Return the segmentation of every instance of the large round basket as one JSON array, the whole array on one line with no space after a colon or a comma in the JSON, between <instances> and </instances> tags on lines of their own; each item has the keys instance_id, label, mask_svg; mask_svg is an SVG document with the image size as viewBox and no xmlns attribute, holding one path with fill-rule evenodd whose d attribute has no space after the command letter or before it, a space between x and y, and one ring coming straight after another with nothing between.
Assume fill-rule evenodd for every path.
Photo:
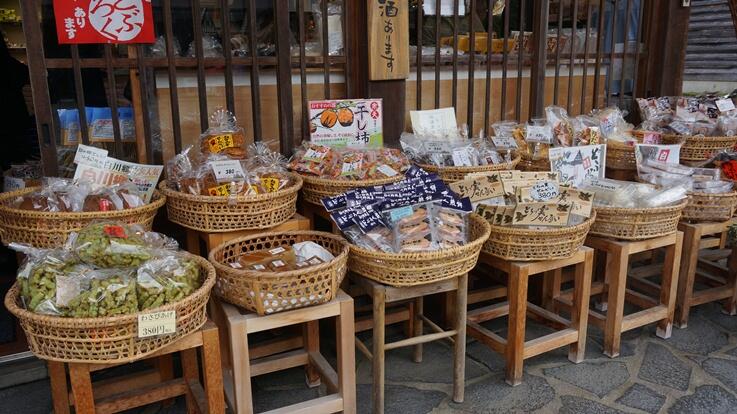
<instances>
[{"instance_id":1,"label":"large round basket","mask_svg":"<svg viewBox=\"0 0 737 414\"><path fill-rule=\"evenodd\" d=\"M276 192L254 195L245 195L232 198L220 196L211 196L193 195L175 190L169 187L166 181L161 182L159 188L167 197L167 211L169 220L193 230L212 233L271 228L287 221L296 213L296 204L299 190L303 184L301 177L296 174L290 173L290 184L285 188Z\"/></svg>"},{"instance_id":2,"label":"large round basket","mask_svg":"<svg viewBox=\"0 0 737 414\"><path fill-rule=\"evenodd\" d=\"M716 194L700 193L688 193L688 203L683 211L682 219L691 222L723 222L731 219L737 208L737 190L729 193Z\"/></svg>"},{"instance_id":3,"label":"large round basket","mask_svg":"<svg viewBox=\"0 0 737 414\"><path fill-rule=\"evenodd\" d=\"M302 193L304 200L313 204L322 206L321 200L326 197L330 197L342 194L349 190L362 187L366 187L379 186L396 182L405 178L404 174L397 174L396 176L388 178L371 180L339 180L323 178L300 174L304 182Z\"/></svg>"},{"instance_id":4,"label":"large round basket","mask_svg":"<svg viewBox=\"0 0 737 414\"><path fill-rule=\"evenodd\" d=\"M517 154L511 161L492 165L474 166L465 166L457 167L453 166L443 167L427 164L418 164L419 167L430 173L435 173L447 184L465 179L466 175L472 173L480 173L505 170L514 170L522 158Z\"/></svg>"},{"instance_id":5,"label":"large round basket","mask_svg":"<svg viewBox=\"0 0 737 414\"><path fill-rule=\"evenodd\" d=\"M606 167L611 169L624 170L636 170L635 146L629 145L617 141L611 140L606 143Z\"/></svg>"},{"instance_id":6,"label":"large round basket","mask_svg":"<svg viewBox=\"0 0 737 414\"><path fill-rule=\"evenodd\" d=\"M127 363L149 355L178 339L199 329L207 320L206 308L211 290L215 282L215 269L205 258L186 254L187 258L198 262L203 280L202 286L189 296L175 303L133 314L110 317L86 318L69 318L37 314L22 308L19 287L16 282L5 296L5 306L19 321L28 341L29 348L39 358L56 361L86 363ZM176 311L176 333L142 338L138 338L138 315L171 310Z\"/></svg>"},{"instance_id":7,"label":"large round basket","mask_svg":"<svg viewBox=\"0 0 737 414\"><path fill-rule=\"evenodd\" d=\"M96 212L47 212L18 209L11 206L15 200L19 197L38 190L37 186L6 193L0 194L0 233L4 244L17 243L24 243L39 248L53 248L63 246L69 234L78 231L94 221L101 220L111 220L129 224L139 224L147 230L151 230L152 223L158 209L165 204L166 198L156 190L150 203L141 207L116 211Z\"/></svg>"},{"instance_id":8,"label":"large round basket","mask_svg":"<svg viewBox=\"0 0 737 414\"><path fill-rule=\"evenodd\" d=\"M665 134L663 137L663 144L669 144L682 143L680 154L680 161L695 162L708 160L712 155L721 151L733 149L737 143L737 136L683 136L671 134Z\"/></svg>"},{"instance_id":9,"label":"large round basket","mask_svg":"<svg viewBox=\"0 0 737 414\"><path fill-rule=\"evenodd\" d=\"M683 210L687 204L687 199L676 205L654 208L631 208L595 207L596 218L588 234L623 240L642 240L669 235L677 231L677 227Z\"/></svg>"},{"instance_id":10,"label":"large round basket","mask_svg":"<svg viewBox=\"0 0 737 414\"><path fill-rule=\"evenodd\" d=\"M348 244L342 237L330 233L311 231L295 231L279 233L263 233L231 240L214 248L209 254L209 258L217 270L217 281L214 291L217 296L228 302L259 314L264 315L327 302L334 298L347 270ZM334 255L335 259L329 262L296 270L281 272L253 271L233 268L229 264L245 253L275 248L305 241L311 241L324 247Z\"/></svg>"},{"instance_id":11,"label":"large round basket","mask_svg":"<svg viewBox=\"0 0 737 414\"><path fill-rule=\"evenodd\" d=\"M362 276L387 285L400 287L420 285L457 277L470 271L476 265L482 245L489 235L490 229L488 222L476 214L469 214L469 236L470 242L462 246L427 252L397 253L389 253L367 250L351 244L350 248L351 252L349 263L350 270Z\"/></svg>"},{"instance_id":12,"label":"large round basket","mask_svg":"<svg viewBox=\"0 0 737 414\"><path fill-rule=\"evenodd\" d=\"M538 159L534 159L529 155L523 153L521 156L521 160L517 166L520 170L530 172L546 171L550 171L550 161L548 157Z\"/></svg>"},{"instance_id":13,"label":"large round basket","mask_svg":"<svg viewBox=\"0 0 737 414\"><path fill-rule=\"evenodd\" d=\"M484 252L505 260L520 261L533 261L557 259L571 257L583 244L591 226L596 218L596 213L592 213L591 217L577 225L569 227L558 227L531 229L491 225L491 232L488 240L483 247Z\"/></svg>"}]
</instances>

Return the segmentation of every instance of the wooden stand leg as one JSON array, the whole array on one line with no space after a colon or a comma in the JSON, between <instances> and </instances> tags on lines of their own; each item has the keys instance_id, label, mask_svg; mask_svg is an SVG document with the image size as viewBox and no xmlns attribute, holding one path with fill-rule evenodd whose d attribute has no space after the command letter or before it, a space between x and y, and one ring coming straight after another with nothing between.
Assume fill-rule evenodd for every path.
<instances>
[{"instance_id":1,"label":"wooden stand leg","mask_svg":"<svg viewBox=\"0 0 737 414\"><path fill-rule=\"evenodd\" d=\"M372 352L373 356L372 360L373 366L373 412L376 414L384 414L384 392L385 374L384 370L385 348L385 291L379 286L374 288L372 297L373 303L373 347Z\"/></svg>"},{"instance_id":2,"label":"wooden stand leg","mask_svg":"<svg viewBox=\"0 0 737 414\"><path fill-rule=\"evenodd\" d=\"M199 233L193 230L187 229L186 232L186 247L188 252L196 255L200 255L200 240Z\"/></svg>"},{"instance_id":3,"label":"wooden stand leg","mask_svg":"<svg viewBox=\"0 0 737 414\"><path fill-rule=\"evenodd\" d=\"M163 382L168 381L174 379L173 363L173 359L171 354L167 354L156 358L155 362L155 366L159 374L160 381ZM163 402L163 405L166 407L173 405L175 403L174 399L170 399Z\"/></svg>"},{"instance_id":4,"label":"wooden stand leg","mask_svg":"<svg viewBox=\"0 0 737 414\"><path fill-rule=\"evenodd\" d=\"M544 273L543 286L543 307L551 312L555 312L555 299L560 295L561 289L562 269L556 269Z\"/></svg>"},{"instance_id":5,"label":"wooden stand leg","mask_svg":"<svg viewBox=\"0 0 737 414\"><path fill-rule=\"evenodd\" d=\"M604 283L605 288L604 292L596 296L594 304L596 309L602 312L606 312L608 308L607 300L608 301L607 291L609 282L606 270L607 256L607 252L600 250L596 250L594 254L594 273L592 276L592 280L600 281Z\"/></svg>"},{"instance_id":6,"label":"wooden stand leg","mask_svg":"<svg viewBox=\"0 0 737 414\"><path fill-rule=\"evenodd\" d=\"M69 366L70 381L74 398L75 410L78 413L95 413L95 406L91 380L89 370L85 364L71 363Z\"/></svg>"},{"instance_id":7,"label":"wooden stand leg","mask_svg":"<svg viewBox=\"0 0 737 414\"><path fill-rule=\"evenodd\" d=\"M63 362L48 361L47 365L50 382L54 414L70 414L67 381L66 377L65 366Z\"/></svg>"},{"instance_id":8,"label":"wooden stand leg","mask_svg":"<svg viewBox=\"0 0 737 414\"><path fill-rule=\"evenodd\" d=\"M233 411L240 414L253 414L251 385L250 364L247 329L245 322L232 324L229 334L231 354L233 358L232 363L233 381L234 391Z\"/></svg>"},{"instance_id":9,"label":"wooden stand leg","mask_svg":"<svg viewBox=\"0 0 737 414\"><path fill-rule=\"evenodd\" d=\"M680 328L686 328L690 311L696 268L698 260L699 247L702 234L698 227L694 226L684 226L682 254L680 265L675 321L676 325Z\"/></svg>"},{"instance_id":10,"label":"wooden stand leg","mask_svg":"<svg viewBox=\"0 0 737 414\"><path fill-rule=\"evenodd\" d=\"M202 350L203 368L203 372L205 391L207 398L208 414L224 414L225 410L223 392L222 372L218 337L218 333L217 329L202 330L203 341ZM248 384L250 388L250 378Z\"/></svg>"},{"instance_id":11,"label":"wooden stand leg","mask_svg":"<svg viewBox=\"0 0 737 414\"><path fill-rule=\"evenodd\" d=\"M608 279L608 300L605 326L604 333L604 354L611 358L618 357L620 350L620 346L625 298L629 253L626 249L620 249L614 252L608 252L606 266L606 276Z\"/></svg>"},{"instance_id":12,"label":"wooden stand leg","mask_svg":"<svg viewBox=\"0 0 737 414\"><path fill-rule=\"evenodd\" d=\"M419 297L414 300L413 305L414 311L414 315L411 314L410 317L414 319L414 330L411 336L421 336L423 333L423 321L421 317L424 315L424 306L423 297ZM413 361L417 363L422 362L423 344L419 343L421 344L414 345L413 352Z\"/></svg>"},{"instance_id":13,"label":"wooden stand leg","mask_svg":"<svg viewBox=\"0 0 737 414\"><path fill-rule=\"evenodd\" d=\"M320 350L319 345L319 321L316 320L307 322L302 326L303 332L303 339L307 353L319 353ZM320 385L320 375L318 370L310 363L305 367L306 373L306 378L308 387L316 387Z\"/></svg>"},{"instance_id":14,"label":"wooden stand leg","mask_svg":"<svg viewBox=\"0 0 737 414\"><path fill-rule=\"evenodd\" d=\"M192 381L199 381L199 374L197 350L193 348L187 349L180 352L181 358L183 377L188 384ZM198 405L194 396L190 391L185 395L187 410L187 414L193 414L198 412Z\"/></svg>"},{"instance_id":15,"label":"wooden stand leg","mask_svg":"<svg viewBox=\"0 0 737 414\"><path fill-rule=\"evenodd\" d=\"M412 301L407 303L408 317L404 324L404 333L406 337L413 337L415 330L415 319L416 321L415 314L416 310L415 309L415 303L416 302Z\"/></svg>"},{"instance_id":16,"label":"wooden stand leg","mask_svg":"<svg viewBox=\"0 0 737 414\"><path fill-rule=\"evenodd\" d=\"M464 274L458 278L458 287L456 291L455 316L455 328L457 331L454 344L454 382L453 401L457 403L462 403L464 399L465 379L465 364L466 334L467 296L468 274Z\"/></svg>"},{"instance_id":17,"label":"wooden stand leg","mask_svg":"<svg viewBox=\"0 0 737 414\"><path fill-rule=\"evenodd\" d=\"M341 310L336 322L336 328L338 345L337 348L338 382L338 391L343 400L343 414L354 414L356 411L356 390L355 369L345 367L353 367L355 363L354 328L354 308L352 300L341 302Z\"/></svg>"},{"instance_id":18,"label":"wooden stand leg","mask_svg":"<svg viewBox=\"0 0 737 414\"><path fill-rule=\"evenodd\" d=\"M568 359L575 363L580 363L585 359L585 355L587 324L591 285L591 277L593 262L593 251L587 250L585 262L575 265L574 293L573 306L571 310L571 327L578 331L578 341L570 345Z\"/></svg>"},{"instance_id":19,"label":"wooden stand leg","mask_svg":"<svg viewBox=\"0 0 737 414\"><path fill-rule=\"evenodd\" d=\"M508 290L509 309L508 326L508 334L506 348L506 381L511 385L515 386L520 384L523 374L523 365L524 353L528 278L527 270L512 265L509 275Z\"/></svg>"},{"instance_id":20,"label":"wooden stand leg","mask_svg":"<svg viewBox=\"0 0 737 414\"><path fill-rule=\"evenodd\" d=\"M657 336L665 339L670 338L675 310L675 301L677 293L678 279L678 267L681 261L681 251L683 240L683 232L677 232L676 237L676 244L668 246L666 249L662 274L660 298L660 303L667 306L668 310L668 318L658 322L656 333Z\"/></svg>"},{"instance_id":21,"label":"wooden stand leg","mask_svg":"<svg viewBox=\"0 0 737 414\"><path fill-rule=\"evenodd\" d=\"M737 246L733 247L727 265L728 269L728 283L730 284L732 291L732 296L726 300L725 309L726 313L732 316L737 315Z\"/></svg>"}]
</instances>

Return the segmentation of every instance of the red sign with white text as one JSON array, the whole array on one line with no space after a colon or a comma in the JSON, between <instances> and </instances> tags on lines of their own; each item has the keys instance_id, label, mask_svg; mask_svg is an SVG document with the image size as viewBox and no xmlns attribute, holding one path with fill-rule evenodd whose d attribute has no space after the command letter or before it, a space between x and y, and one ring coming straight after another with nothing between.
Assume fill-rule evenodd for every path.
<instances>
[{"instance_id":1,"label":"red sign with white text","mask_svg":"<svg viewBox=\"0 0 737 414\"><path fill-rule=\"evenodd\" d=\"M124 43L153 43L155 39L151 0L54 0L53 4L59 43L64 44Z\"/></svg>"}]
</instances>

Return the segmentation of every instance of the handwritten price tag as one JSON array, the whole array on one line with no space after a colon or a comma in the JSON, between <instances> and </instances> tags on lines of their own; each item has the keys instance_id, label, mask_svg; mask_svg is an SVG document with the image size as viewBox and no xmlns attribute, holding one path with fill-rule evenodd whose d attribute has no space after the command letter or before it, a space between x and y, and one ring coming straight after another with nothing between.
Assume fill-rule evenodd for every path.
<instances>
[{"instance_id":1,"label":"handwritten price tag","mask_svg":"<svg viewBox=\"0 0 737 414\"><path fill-rule=\"evenodd\" d=\"M496 136L491 138L493 143L496 147L501 148L514 149L518 147L516 142L513 137L503 136Z\"/></svg>"},{"instance_id":2,"label":"handwritten price tag","mask_svg":"<svg viewBox=\"0 0 737 414\"><path fill-rule=\"evenodd\" d=\"M528 125L526 129L526 141L531 142L548 143L552 143L553 139L552 130L549 126L534 126Z\"/></svg>"},{"instance_id":3,"label":"handwritten price tag","mask_svg":"<svg viewBox=\"0 0 737 414\"><path fill-rule=\"evenodd\" d=\"M208 139L208 144L210 152L217 153L221 152L225 149L234 147L235 145L232 134L223 134L221 135L214 136Z\"/></svg>"},{"instance_id":4,"label":"handwritten price tag","mask_svg":"<svg viewBox=\"0 0 737 414\"><path fill-rule=\"evenodd\" d=\"M209 163L214 172L217 182L230 181L236 178L241 178L245 176L244 171L240 162L236 160L223 160L219 161L213 161Z\"/></svg>"},{"instance_id":5,"label":"handwritten price tag","mask_svg":"<svg viewBox=\"0 0 737 414\"><path fill-rule=\"evenodd\" d=\"M143 314L138 315L138 337L141 338L176 333L176 310L169 310L171 311L166 311Z\"/></svg>"},{"instance_id":6,"label":"handwritten price tag","mask_svg":"<svg viewBox=\"0 0 737 414\"><path fill-rule=\"evenodd\" d=\"M726 99L720 99L716 101L716 104L719 111L723 113L724 112L730 111L735 109L735 106L733 101L729 98L724 98Z\"/></svg>"}]
</instances>

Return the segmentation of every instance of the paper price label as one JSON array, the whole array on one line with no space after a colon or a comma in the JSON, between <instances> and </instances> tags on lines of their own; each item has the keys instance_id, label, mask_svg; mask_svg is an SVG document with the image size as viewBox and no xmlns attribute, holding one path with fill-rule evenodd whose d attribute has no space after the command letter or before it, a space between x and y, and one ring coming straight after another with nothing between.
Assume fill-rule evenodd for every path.
<instances>
[{"instance_id":1,"label":"paper price label","mask_svg":"<svg viewBox=\"0 0 737 414\"><path fill-rule=\"evenodd\" d=\"M210 151L214 153L218 153L228 148L235 147L235 143L233 139L233 134L224 134L220 135L214 136L208 139L208 144Z\"/></svg>"},{"instance_id":2,"label":"paper price label","mask_svg":"<svg viewBox=\"0 0 737 414\"><path fill-rule=\"evenodd\" d=\"M224 184L222 185L208 188L208 193L212 196L229 196L230 194L229 184Z\"/></svg>"},{"instance_id":3,"label":"paper price label","mask_svg":"<svg viewBox=\"0 0 737 414\"><path fill-rule=\"evenodd\" d=\"M244 177L245 175L244 171L240 162L236 160L223 160L219 161L213 161L209 163L214 172L217 181L230 181L236 178Z\"/></svg>"},{"instance_id":4,"label":"paper price label","mask_svg":"<svg viewBox=\"0 0 737 414\"><path fill-rule=\"evenodd\" d=\"M719 111L723 113L724 112L730 111L735 109L735 106L733 101L729 98L724 98L726 99L720 99L716 101L716 104Z\"/></svg>"},{"instance_id":5,"label":"paper price label","mask_svg":"<svg viewBox=\"0 0 737 414\"><path fill-rule=\"evenodd\" d=\"M454 149L452 154L452 158L455 166L471 166L473 165L469 151L465 148L460 148L458 149Z\"/></svg>"},{"instance_id":6,"label":"paper price label","mask_svg":"<svg viewBox=\"0 0 737 414\"><path fill-rule=\"evenodd\" d=\"M354 162L344 162L342 166L342 168L341 175L346 176L354 175L359 171L360 171L362 163L362 159Z\"/></svg>"},{"instance_id":7,"label":"paper price label","mask_svg":"<svg viewBox=\"0 0 737 414\"><path fill-rule=\"evenodd\" d=\"M138 337L141 338L176 333L176 310L171 310L169 311L165 311L142 314L138 315Z\"/></svg>"},{"instance_id":8,"label":"paper price label","mask_svg":"<svg viewBox=\"0 0 737 414\"><path fill-rule=\"evenodd\" d=\"M552 133L552 129L548 126L532 126L528 125L526 129L526 141L531 142L548 143L552 143L553 139Z\"/></svg>"},{"instance_id":9,"label":"paper price label","mask_svg":"<svg viewBox=\"0 0 737 414\"><path fill-rule=\"evenodd\" d=\"M104 149L80 144L77 149L74 160L75 165L76 164L90 165L99 168L103 167L108 154L108 151Z\"/></svg>"},{"instance_id":10,"label":"paper price label","mask_svg":"<svg viewBox=\"0 0 737 414\"><path fill-rule=\"evenodd\" d=\"M303 157L303 159L310 161L319 162L327 155L327 149L323 151L323 150L318 151L311 148L309 148L305 153Z\"/></svg>"},{"instance_id":11,"label":"paper price label","mask_svg":"<svg viewBox=\"0 0 737 414\"><path fill-rule=\"evenodd\" d=\"M519 147L513 137L500 136L498 137L492 137L491 139L494 145L499 148L504 148L513 149Z\"/></svg>"},{"instance_id":12,"label":"paper price label","mask_svg":"<svg viewBox=\"0 0 737 414\"><path fill-rule=\"evenodd\" d=\"M4 176L3 191L7 192L13 191L25 188L25 181L19 178L8 176Z\"/></svg>"}]
</instances>

